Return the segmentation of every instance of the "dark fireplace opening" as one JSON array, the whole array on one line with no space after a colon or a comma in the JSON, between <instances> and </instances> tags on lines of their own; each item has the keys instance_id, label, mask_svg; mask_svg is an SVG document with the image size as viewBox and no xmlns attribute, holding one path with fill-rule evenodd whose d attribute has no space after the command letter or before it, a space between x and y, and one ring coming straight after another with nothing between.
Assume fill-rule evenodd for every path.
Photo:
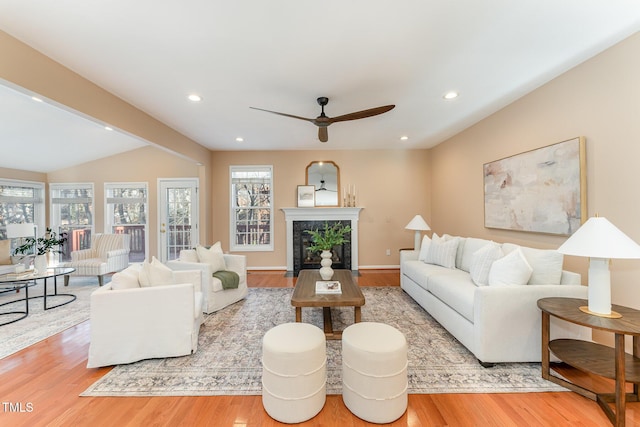
<instances>
[{"instance_id":1,"label":"dark fireplace opening","mask_svg":"<svg viewBox=\"0 0 640 427\"><path fill-rule=\"evenodd\" d=\"M322 230L326 222L330 226L340 223L346 225L350 225L350 221L293 221L293 260L294 276L297 276L301 269L319 269L321 260L320 253L313 253L308 248L312 245L311 236L304 231L308 230L317 229ZM351 270L351 232L345 238L350 241L333 248L332 269L344 269Z\"/></svg>"}]
</instances>

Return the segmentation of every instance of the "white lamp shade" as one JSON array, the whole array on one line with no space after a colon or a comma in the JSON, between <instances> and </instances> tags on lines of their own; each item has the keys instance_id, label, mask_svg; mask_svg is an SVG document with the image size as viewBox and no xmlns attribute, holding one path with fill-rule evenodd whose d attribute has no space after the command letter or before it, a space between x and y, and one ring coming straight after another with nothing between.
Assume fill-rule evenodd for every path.
<instances>
[{"instance_id":1,"label":"white lamp shade","mask_svg":"<svg viewBox=\"0 0 640 427\"><path fill-rule=\"evenodd\" d=\"M426 222L421 216L422 215L416 215L410 222L406 227L405 225L405 229L414 230L418 230L425 231L430 230L430 228Z\"/></svg>"},{"instance_id":2,"label":"white lamp shade","mask_svg":"<svg viewBox=\"0 0 640 427\"><path fill-rule=\"evenodd\" d=\"M36 232L35 229L35 225L32 223L23 223L19 224L7 224L6 229L7 234L7 238L35 237Z\"/></svg>"},{"instance_id":3,"label":"white lamp shade","mask_svg":"<svg viewBox=\"0 0 640 427\"><path fill-rule=\"evenodd\" d=\"M571 236L558 248L558 252L568 255L596 258L609 259L635 259L640 258L640 246L616 227L604 217L591 217Z\"/></svg>"}]
</instances>

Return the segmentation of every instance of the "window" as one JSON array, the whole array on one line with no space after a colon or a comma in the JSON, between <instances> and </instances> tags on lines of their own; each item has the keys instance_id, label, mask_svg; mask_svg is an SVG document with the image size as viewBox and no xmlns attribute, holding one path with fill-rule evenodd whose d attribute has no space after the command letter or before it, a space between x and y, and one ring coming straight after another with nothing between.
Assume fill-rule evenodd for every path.
<instances>
[{"instance_id":1,"label":"window","mask_svg":"<svg viewBox=\"0 0 640 427\"><path fill-rule=\"evenodd\" d=\"M71 259L70 252L90 248L91 244L91 238L94 228L93 212L94 208L94 188L92 183L75 183L63 184L56 183L50 184L51 214L51 228L60 233L67 233L67 241L60 256L60 261L67 261Z\"/></svg>"},{"instance_id":2,"label":"window","mask_svg":"<svg viewBox=\"0 0 640 427\"><path fill-rule=\"evenodd\" d=\"M273 251L273 196L272 185L273 179L272 166L230 166L231 182L231 251Z\"/></svg>"},{"instance_id":3,"label":"window","mask_svg":"<svg viewBox=\"0 0 640 427\"><path fill-rule=\"evenodd\" d=\"M147 199L148 187L147 183L105 183L105 232L119 234L130 234L130 245L129 262L143 262L146 258L148 243L148 227L147 214L148 210Z\"/></svg>"},{"instance_id":4,"label":"window","mask_svg":"<svg viewBox=\"0 0 640 427\"><path fill-rule=\"evenodd\" d=\"M44 184L42 183L0 179L0 239L6 239L6 224L33 223L38 226L38 233L44 232L45 219L44 198ZM12 251L15 246L16 242L12 242Z\"/></svg>"}]
</instances>

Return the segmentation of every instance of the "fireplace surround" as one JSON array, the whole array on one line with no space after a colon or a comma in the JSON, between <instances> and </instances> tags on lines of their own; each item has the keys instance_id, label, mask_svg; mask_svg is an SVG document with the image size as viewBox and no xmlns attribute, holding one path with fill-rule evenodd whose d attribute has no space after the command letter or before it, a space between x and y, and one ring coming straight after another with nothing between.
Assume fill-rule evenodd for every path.
<instances>
[{"instance_id":1,"label":"fireplace surround","mask_svg":"<svg viewBox=\"0 0 640 427\"><path fill-rule=\"evenodd\" d=\"M345 207L327 208L281 208L285 215L286 229L287 259L287 269L288 273L293 273L297 275L302 265L294 266L294 247L298 249L298 254L302 253L301 243L295 243L294 234L294 228L299 232L312 228L323 228L325 220L330 224L338 221L351 226L351 235L349 238L349 243L341 248L342 252L340 255L341 260L341 264L333 268L342 268L349 269L355 272L358 272L358 229L359 215L362 208L358 207ZM316 267L308 266L310 268Z\"/></svg>"}]
</instances>

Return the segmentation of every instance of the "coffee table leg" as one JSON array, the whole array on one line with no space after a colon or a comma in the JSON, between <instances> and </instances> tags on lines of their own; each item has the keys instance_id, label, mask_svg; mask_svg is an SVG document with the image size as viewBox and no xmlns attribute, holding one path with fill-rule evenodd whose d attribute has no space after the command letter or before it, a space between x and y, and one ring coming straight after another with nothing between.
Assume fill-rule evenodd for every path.
<instances>
[{"instance_id":1,"label":"coffee table leg","mask_svg":"<svg viewBox=\"0 0 640 427\"><path fill-rule=\"evenodd\" d=\"M359 323L361 320L361 307L357 306L355 307L354 308L354 323Z\"/></svg>"},{"instance_id":2,"label":"coffee table leg","mask_svg":"<svg viewBox=\"0 0 640 427\"><path fill-rule=\"evenodd\" d=\"M295 310L296 322L301 322L302 320L302 316L301 307L296 307Z\"/></svg>"}]
</instances>

